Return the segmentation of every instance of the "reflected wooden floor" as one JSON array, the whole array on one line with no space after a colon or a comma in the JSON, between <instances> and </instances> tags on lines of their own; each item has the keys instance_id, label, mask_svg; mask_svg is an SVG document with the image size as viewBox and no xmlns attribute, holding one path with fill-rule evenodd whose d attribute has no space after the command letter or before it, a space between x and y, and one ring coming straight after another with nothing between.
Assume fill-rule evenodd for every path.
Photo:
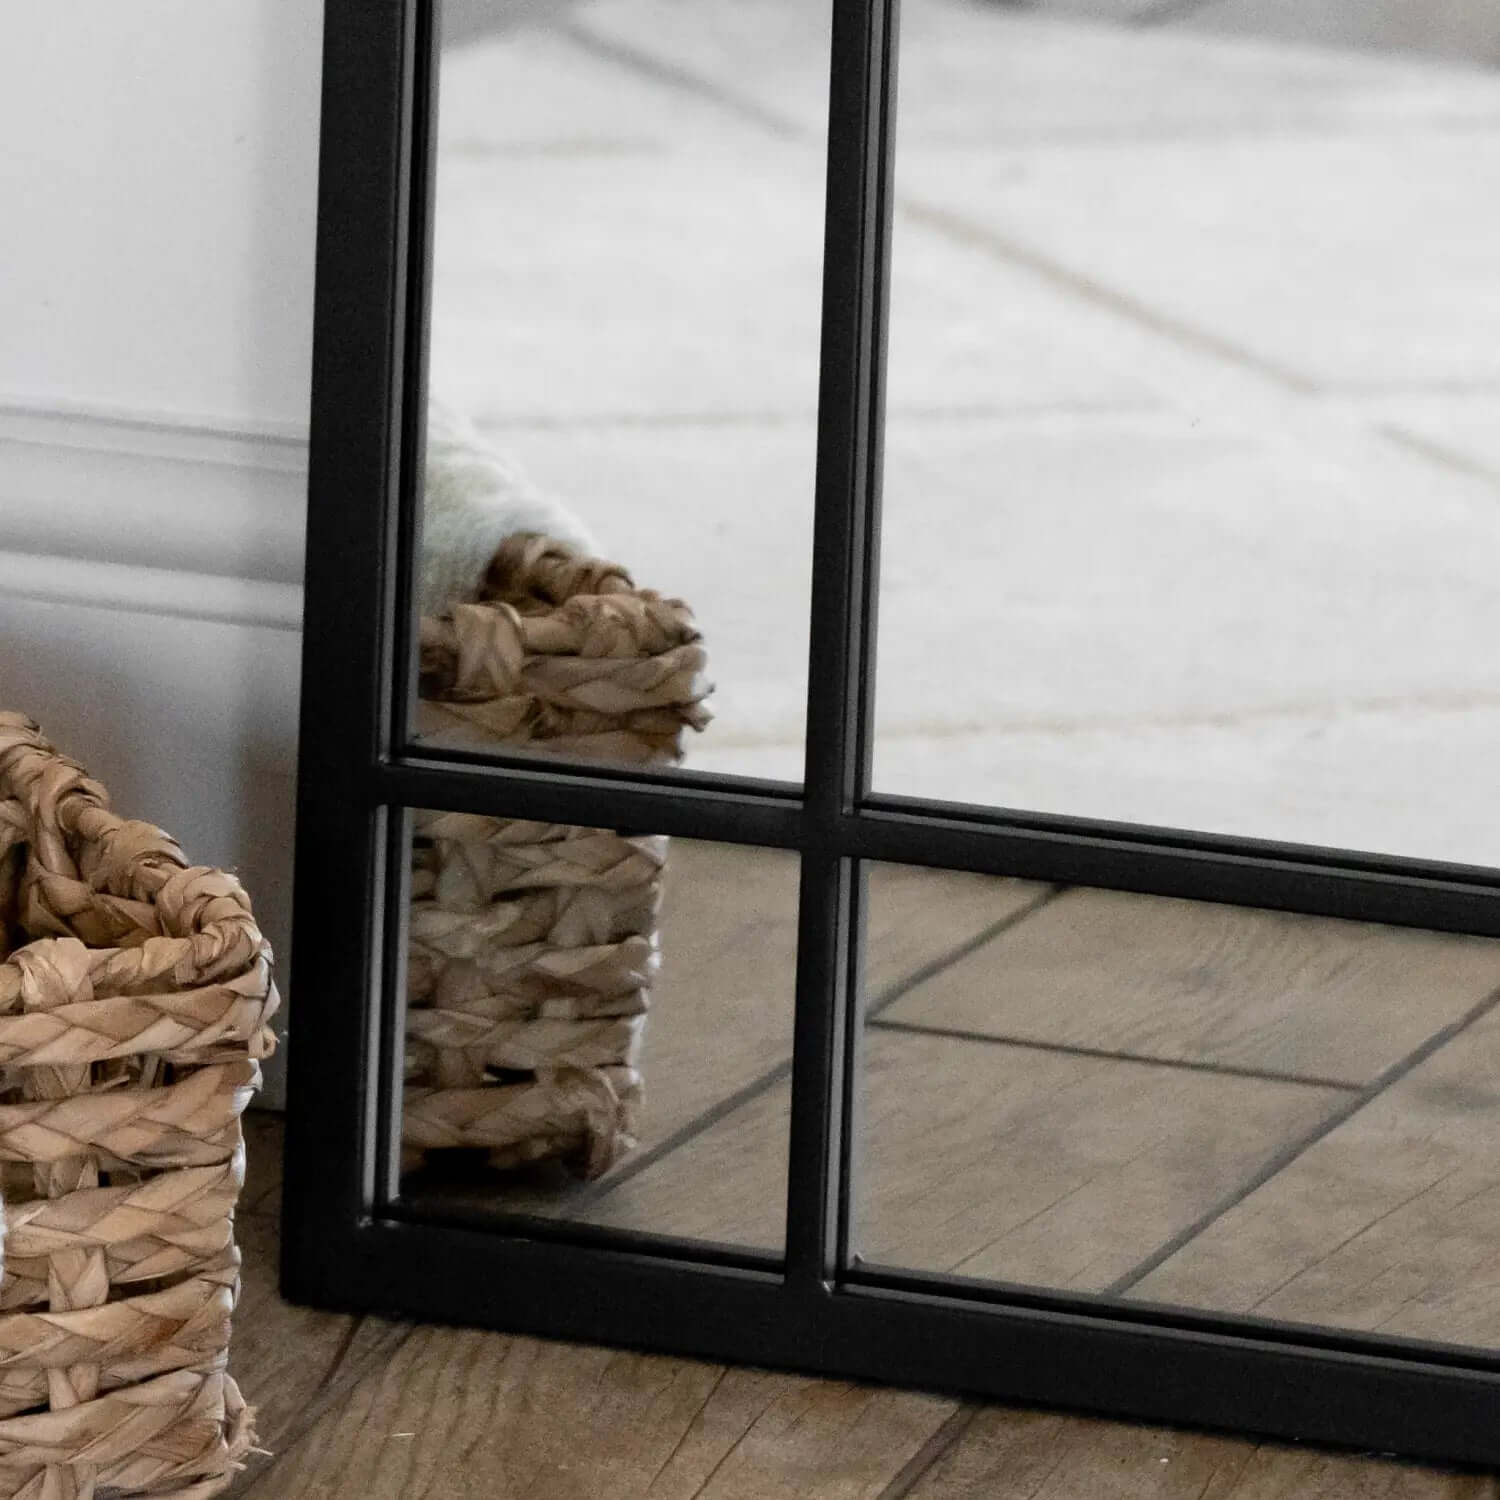
<instances>
[{"instance_id":1,"label":"reflected wooden floor","mask_svg":"<svg viewBox=\"0 0 1500 1500\"><path fill-rule=\"evenodd\" d=\"M1498 1500L1497 1478L1277 1444L942 1398L915 1393L483 1332L421 1326L295 1308L275 1292L281 1129L276 1116L252 1115L248 1125L251 1172L238 1227L245 1254L244 1289L235 1322L231 1367L258 1411L262 1447L230 1491L232 1500L712 1500L1123 1500Z\"/></svg>"},{"instance_id":2,"label":"reflected wooden floor","mask_svg":"<svg viewBox=\"0 0 1500 1500\"><path fill-rule=\"evenodd\" d=\"M939 872L870 870L863 1122L853 1241L866 1261L1498 1346L1500 1341L1500 943ZM242 1232L247 1266L233 1364L261 1415L264 1446L234 1494L343 1500L510 1496L539 1500L761 1500L799 1495L844 1500L1062 1500L1500 1497L1496 1479L1290 1447L470 1331L429 1328L293 1309L274 1292L279 1124L255 1115ZM640 1150L602 1182L584 1186L544 1174L446 1186L443 1198L776 1249L783 1235L797 867L790 855L675 843L663 918L664 967L643 1064L649 1095Z\"/></svg>"},{"instance_id":3,"label":"reflected wooden floor","mask_svg":"<svg viewBox=\"0 0 1500 1500\"><path fill-rule=\"evenodd\" d=\"M852 1243L863 1261L1432 1339L1500 1346L1500 1018L1500 943L1484 939L933 871L878 866L869 871L867 1013ZM642 1063L648 1096L640 1149L600 1183L577 1185L557 1172L421 1187L422 1196L776 1251L784 1234L797 867L791 855L681 842L674 845L663 916L664 969Z\"/></svg>"}]
</instances>

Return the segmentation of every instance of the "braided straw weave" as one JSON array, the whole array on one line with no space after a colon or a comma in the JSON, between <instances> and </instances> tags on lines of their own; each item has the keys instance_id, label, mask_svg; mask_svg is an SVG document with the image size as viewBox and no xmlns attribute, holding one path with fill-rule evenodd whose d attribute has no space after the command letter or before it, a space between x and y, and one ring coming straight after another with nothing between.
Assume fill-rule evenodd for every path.
<instances>
[{"instance_id":1,"label":"braided straw weave","mask_svg":"<svg viewBox=\"0 0 1500 1500\"><path fill-rule=\"evenodd\" d=\"M226 1372L230 1319L239 1284L232 1216L246 1165L239 1121L274 1042L265 1024L277 1004L268 951L239 883L220 871L192 867L161 830L114 815L102 787L54 749L24 716L0 713L0 1172L4 1185L4 1275L0 1285L0 1495L35 1500L146 1496L204 1500L225 1488L253 1441L252 1416Z\"/></svg>"},{"instance_id":2,"label":"braided straw weave","mask_svg":"<svg viewBox=\"0 0 1500 1500\"><path fill-rule=\"evenodd\" d=\"M631 1146L642 1086L637 1064L651 985L658 963L656 926L667 840L567 825L429 811L414 813L404 1141L412 1163L430 1151L480 1148L496 1168L561 1157L584 1177L598 1176ZM683 730L706 725L706 655L687 606L635 588L625 571L536 535L508 538L493 562L480 599L421 621L421 733L458 748L519 747L633 764L674 762L681 758Z\"/></svg>"}]
</instances>

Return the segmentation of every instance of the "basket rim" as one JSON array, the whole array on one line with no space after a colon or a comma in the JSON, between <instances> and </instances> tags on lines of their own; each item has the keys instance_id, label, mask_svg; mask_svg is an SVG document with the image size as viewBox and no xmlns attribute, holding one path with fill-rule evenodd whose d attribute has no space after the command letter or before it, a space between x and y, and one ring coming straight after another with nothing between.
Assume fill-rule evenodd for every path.
<instances>
[{"instance_id":1,"label":"basket rim","mask_svg":"<svg viewBox=\"0 0 1500 1500\"><path fill-rule=\"evenodd\" d=\"M25 940L0 951L0 1016L37 1005L36 987L52 990L49 1007L83 998L62 977L87 980L87 998L175 991L216 983L252 968L266 970L268 987L271 950L255 919L248 896L236 877L215 867L190 864L177 842L156 825L123 817L114 811L105 787L46 738L36 721L21 713L0 711L0 862L22 850L16 882L17 911L0 914ZM19 901L29 882L64 889L84 905L67 915L48 914L52 932L31 933ZM72 921L102 916L127 932L136 923L132 942L95 942L72 931Z\"/></svg>"}]
</instances>

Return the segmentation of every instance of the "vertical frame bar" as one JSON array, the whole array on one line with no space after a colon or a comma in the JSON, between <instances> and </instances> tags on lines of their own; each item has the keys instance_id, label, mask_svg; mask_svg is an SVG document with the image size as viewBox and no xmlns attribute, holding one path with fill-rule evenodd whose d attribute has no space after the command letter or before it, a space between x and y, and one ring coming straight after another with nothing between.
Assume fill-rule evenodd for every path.
<instances>
[{"instance_id":1,"label":"vertical frame bar","mask_svg":"<svg viewBox=\"0 0 1500 1500\"><path fill-rule=\"evenodd\" d=\"M375 930L375 951L382 956L379 991L373 996L372 1027L374 1038L374 1112L369 1183L371 1204L377 1211L387 1207L398 1198L405 1066L405 1016L411 882L413 815L410 808L392 806L383 810L382 867L375 883L382 904Z\"/></svg>"},{"instance_id":2,"label":"vertical frame bar","mask_svg":"<svg viewBox=\"0 0 1500 1500\"><path fill-rule=\"evenodd\" d=\"M863 580L859 614L854 624L859 662L857 696L852 712L855 734L852 801L857 808L869 795L872 779L876 698L881 509L883 500L884 452L896 122L901 0L887 0L883 21L875 152L872 330L872 350L868 378L869 413L866 445L865 514L859 557ZM866 937L869 913L868 864L854 864L845 984L841 1170L838 1191L835 1277L850 1265L854 1248L854 1200L862 1164L867 990L865 983Z\"/></svg>"},{"instance_id":3,"label":"vertical frame bar","mask_svg":"<svg viewBox=\"0 0 1500 1500\"><path fill-rule=\"evenodd\" d=\"M856 725L854 802L863 802L871 788L877 684L877 650L881 524L883 496L888 345L893 228L894 179L897 130L900 0L884 0L876 108L871 217L873 221L871 316L871 352L867 380L868 411L866 437L865 515L859 551L862 580L861 610L857 621L859 662Z\"/></svg>"},{"instance_id":4,"label":"vertical frame bar","mask_svg":"<svg viewBox=\"0 0 1500 1500\"><path fill-rule=\"evenodd\" d=\"M326 0L311 428L294 921L298 934L291 988L298 1023L289 1058L289 1107L285 1159L282 1282L289 1297L314 1297L335 1285L357 1224L368 1213L373 1185L374 1056L383 888L383 819L369 794L371 765L382 750L388 729L392 546L399 451L393 421L401 392L407 250L406 171L411 124L411 9L402 0Z\"/></svg>"},{"instance_id":5,"label":"vertical frame bar","mask_svg":"<svg viewBox=\"0 0 1500 1500\"><path fill-rule=\"evenodd\" d=\"M854 809L863 778L870 566L878 462L873 425L878 415L888 200L881 187L888 107L891 0L833 0L815 526L805 784L806 841L801 884L786 1246L788 1286L810 1295L826 1289L834 1276L845 1192L845 1102L851 1041L849 994L850 958L856 944L852 864L839 847L840 820Z\"/></svg>"},{"instance_id":6,"label":"vertical frame bar","mask_svg":"<svg viewBox=\"0 0 1500 1500\"><path fill-rule=\"evenodd\" d=\"M430 319L436 183L436 163L443 0L412 0L413 18L408 186L405 195L409 214L402 341L404 357L399 428L401 435L400 499L394 519L394 621L390 737L383 750L410 744L419 652L416 607L416 583L424 520L423 491L429 386Z\"/></svg>"},{"instance_id":7,"label":"vertical frame bar","mask_svg":"<svg viewBox=\"0 0 1500 1500\"><path fill-rule=\"evenodd\" d=\"M399 405L394 423L400 435L395 505L388 532L390 692L387 728L378 756L387 761L397 746L409 743L418 669L417 574L422 538L428 382L442 0L409 0L409 108L402 193L406 216L402 323L396 334L402 362L393 394ZM375 1002L377 1056L371 1178L373 1204L381 1210L398 1198L405 1066L405 1018L412 819L410 808L392 806L385 810L384 877L377 884L383 909L377 940L382 986Z\"/></svg>"}]
</instances>

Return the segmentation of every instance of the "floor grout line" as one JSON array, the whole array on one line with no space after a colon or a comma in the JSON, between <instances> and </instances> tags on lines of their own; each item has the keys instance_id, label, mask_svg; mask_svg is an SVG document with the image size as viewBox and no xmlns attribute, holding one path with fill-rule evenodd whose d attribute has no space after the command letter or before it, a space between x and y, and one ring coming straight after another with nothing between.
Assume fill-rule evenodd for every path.
<instances>
[{"instance_id":1,"label":"floor grout line","mask_svg":"<svg viewBox=\"0 0 1500 1500\"><path fill-rule=\"evenodd\" d=\"M1274 1155L1250 1177L1105 1289L1102 1295L1118 1297L1126 1293L1217 1221L1420 1065L1500 1004L1499 989L1491 992L1457 1020L1437 1032L1373 1080L1337 1110Z\"/></svg>"},{"instance_id":2,"label":"floor grout line","mask_svg":"<svg viewBox=\"0 0 1500 1500\"><path fill-rule=\"evenodd\" d=\"M1102 1048L912 1022L876 1019L868 1023L873 1027L906 1034L928 1035L979 1043L1086 1058L1204 1073L1212 1075L1360 1093L1365 1086L1354 1082L1311 1075L1301 1075L1214 1062L1169 1058Z\"/></svg>"},{"instance_id":3,"label":"floor grout line","mask_svg":"<svg viewBox=\"0 0 1500 1500\"><path fill-rule=\"evenodd\" d=\"M1500 485L1500 472L1484 461L1467 455L1442 443L1426 438L1396 423L1374 423L1374 429L1391 441L1444 469L1483 481L1492 487Z\"/></svg>"},{"instance_id":4,"label":"floor grout line","mask_svg":"<svg viewBox=\"0 0 1500 1500\"><path fill-rule=\"evenodd\" d=\"M650 411L596 409L562 413L477 411L470 418L486 435L513 432L654 432L661 429L816 428L815 408L751 408L712 410L673 409ZM887 406L887 421L899 431L912 424L1000 423L1022 426L1058 419L1090 418L1135 424L1147 418L1176 427L1183 423L1181 415L1165 400L1107 397L1024 401L935 403L893 402Z\"/></svg>"},{"instance_id":5,"label":"floor grout line","mask_svg":"<svg viewBox=\"0 0 1500 1500\"><path fill-rule=\"evenodd\" d=\"M677 93L714 105L740 120L754 125L783 141L810 141L811 137L802 127L749 99L725 89L711 80L638 47L597 33L586 25L571 17L558 22L554 30L580 49L600 60L620 66L653 83L663 85Z\"/></svg>"},{"instance_id":6,"label":"floor grout line","mask_svg":"<svg viewBox=\"0 0 1500 1500\"><path fill-rule=\"evenodd\" d=\"M1283 396L1310 397L1322 394L1320 385L1299 372L1238 343L1158 309L1133 294L1073 268L991 226L970 219L939 204L899 193L895 205L902 216L953 243L977 252L997 262L1022 269L1055 288L1201 360L1206 357L1243 375L1252 375Z\"/></svg>"},{"instance_id":7,"label":"floor grout line","mask_svg":"<svg viewBox=\"0 0 1500 1500\"><path fill-rule=\"evenodd\" d=\"M1151 27L1170 24L1197 12L1214 8L1215 0L1157 0L1157 3L1149 5L1129 17L1126 24L1133 27Z\"/></svg>"}]
</instances>

